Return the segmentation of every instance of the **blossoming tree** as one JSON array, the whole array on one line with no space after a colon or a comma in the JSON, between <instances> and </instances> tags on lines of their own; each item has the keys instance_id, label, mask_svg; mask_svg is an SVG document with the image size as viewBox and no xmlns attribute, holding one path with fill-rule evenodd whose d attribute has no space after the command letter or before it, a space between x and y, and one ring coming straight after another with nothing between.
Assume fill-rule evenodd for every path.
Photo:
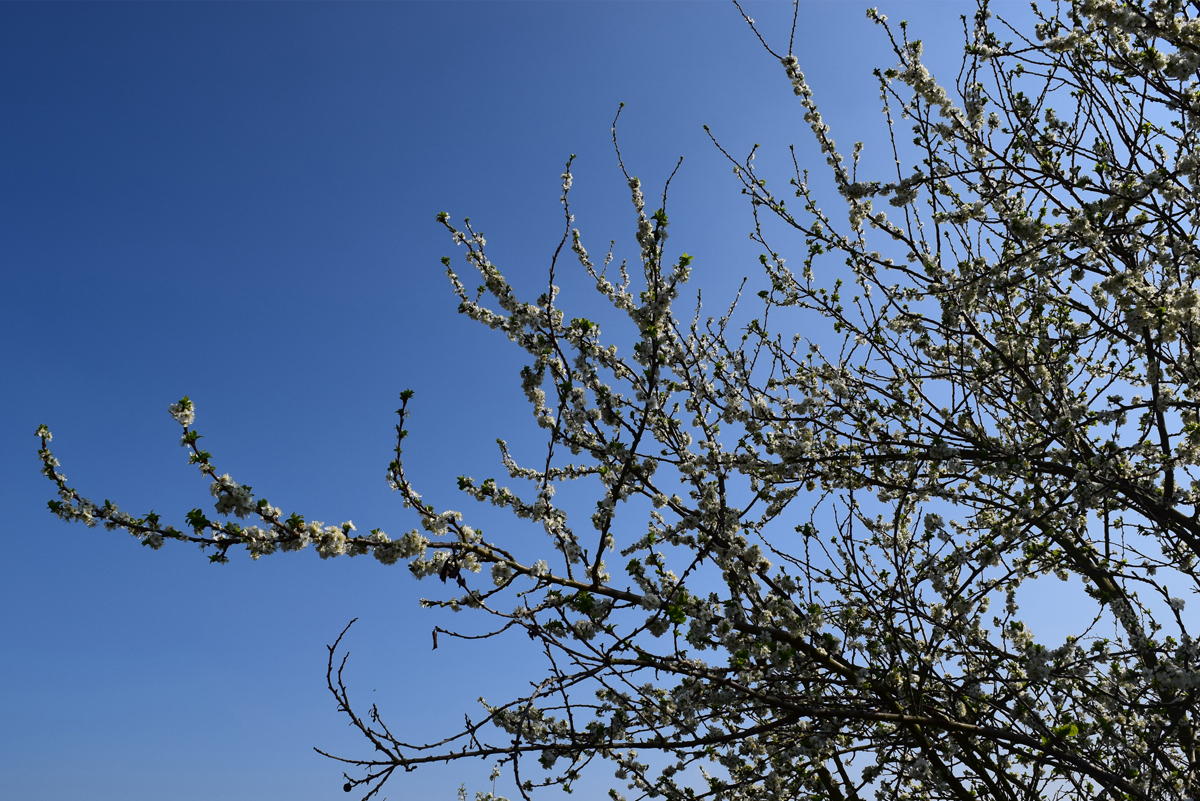
<instances>
[{"instance_id":1,"label":"blossoming tree","mask_svg":"<svg viewBox=\"0 0 1200 801\"><path fill-rule=\"evenodd\" d=\"M798 163L786 197L767 188L752 159L730 159L753 212L764 276L753 312L677 313L691 259L667 247L666 191L651 213L638 178L627 176L636 218L637 270L591 257L569 216L570 162L562 180L567 229L556 257L577 261L636 344L622 353L592 320L568 317L553 287L532 303L518 298L473 228L438 217L483 283L477 293L443 260L463 314L502 333L529 356L523 386L546 440L545 458L526 466L503 454L511 484L460 477L461 492L545 530L545 549L527 554L472 527L469 514L424 503L401 460L412 393L404 393L389 480L421 525L398 539L285 514L219 470L198 443L191 400L171 405L192 461L211 482L216 515L194 510L180 527L91 502L67 484L41 427L43 470L59 489L49 508L62 518L127 531L156 549L170 540L198 543L219 563L242 547L254 558L313 545L322 557L368 554L454 589L430 604L472 609L530 637L545 651L546 669L526 695L489 706L455 736L413 745L374 709L357 709L342 678L339 645L330 648L329 689L370 748L349 758L345 789L373 796L396 773L425 763L484 757L510 769L523 796L550 784L570 788L594 761L613 763L621 793L676 799L1192 799L1200 796L1200 655L1181 596L1200 587L1200 371L1196 351L1200 330L1200 205L1200 7L1178 1L1078 0L1035 12L1026 33L991 17L985 5L965 24L963 65L953 85L941 84L922 63L922 45L874 11L899 63L877 73L896 169L894 177L859 178L860 144L847 152L833 141L795 56L754 28L791 83L848 213L823 211ZM1039 641L1020 610L1022 584L1057 576L1094 620L1062 641ZM594 513L580 522L555 502L555 485L570 480L595 491ZM769 241L792 233L803 245L800 269L791 269ZM803 337L773 320L803 320Z\"/></svg>"}]
</instances>

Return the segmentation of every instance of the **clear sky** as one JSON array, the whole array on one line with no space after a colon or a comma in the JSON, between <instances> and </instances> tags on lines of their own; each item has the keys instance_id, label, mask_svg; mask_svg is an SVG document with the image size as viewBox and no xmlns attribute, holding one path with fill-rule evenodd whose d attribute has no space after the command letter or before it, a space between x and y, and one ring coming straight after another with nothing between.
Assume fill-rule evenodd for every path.
<instances>
[{"instance_id":1,"label":"clear sky","mask_svg":"<svg viewBox=\"0 0 1200 801\"><path fill-rule=\"evenodd\" d=\"M65 473L86 496L174 518L208 501L207 484L187 464L166 405L189 393L217 465L288 511L398 534L415 524L383 481L398 391L416 389L408 465L424 495L441 507L462 508L453 477L497 473L496 436L518 444L536 430L520 398L517 357L505 340L462 319L437 260L455 252L434 214L471 215L514 284L536 297L561 229L558 176L568 155L576 152L574 212L591 251L616 238L629 254L633 219L609 141L609 121L622 100L625 162L653 189L685 157L671 200L672 245L695 256L694 281L719 305L756 265L748 214L729 169L701 130L704 123L739 155L761 141L766 175L794 140L815 170L822 169L780 66L764 53L729 3L444 3L0 4L0 499L5 547L0 564L0 797L33 801L343 798L338 767L311 752L312 746L363 754L324 689L324 646L355 616L349 682L360 698L378 701L399 730L447 734L481 695L499 699L528 677L524 654L508 645L430 648L430 629L445 618L417 608L418 597L441 589L367 559L322 561L311 551L213 567L191 547L141 548L126 535L61 524L44 509L52 487L37 474L35 427L48 423ZM894 61L860 1L802 3L797 53L838 140L879 142L879 101L870 70ZM880 4L892 18L907 17L935 51L954 52L963 5L947 2ZM390 798L451 798L462 779L481 789L487 765L424 770L393 780ZM777 44L786 40L787 5L747 6ZM563 306L593 304L577 275L565 274ZM610 775L600 774L575 797L600 798Z\"/></svg>"}]
</instances>

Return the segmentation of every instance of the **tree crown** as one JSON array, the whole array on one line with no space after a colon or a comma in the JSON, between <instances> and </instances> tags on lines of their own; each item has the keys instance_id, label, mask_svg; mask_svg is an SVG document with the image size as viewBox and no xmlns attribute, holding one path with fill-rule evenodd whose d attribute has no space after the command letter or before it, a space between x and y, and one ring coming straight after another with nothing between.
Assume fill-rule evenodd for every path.
<instances>
[{"instance_id":1,"label":"tree crown","mask_svg":"<svg viewBox=\"0 0 1200 801\"><path fill-rule=\"evenodd\" d=\"M389 729L378 711L358 712L342 679L339 639L329 650L329 689L374 753L350 758L346 788L373 797L397 770L466 758L491 758L510 768L523 797L542 785L570 788L595 759L608 760L637 797L748 799L1193 798L1200 790L1197 713L1200 668L1181 593L1200 587L1200 382L1197 374L1200 152L1200 26L1194 3L1079 0L1040 10L1028 34L992 17L985 3L966 20L963 65L953 85L941 84L922 62L922 43L873 10L898 63L876 73L896 166L894 177L859 178L861 143L847 151L835 144L796 56L759 37L791 85L846 209L843 216L824 211L798 162L784 195L768 189L753 160L727 154L752 210L764 279L754 312L707 317L685 303L691 258L668 249L667 187L653 204L620 159L636 219L636 264L591 257L570 213L571 161L561 175L565 226L544 293L532 303L518 298L472 225L437 216L483 285L472 292L447 257L443 263L464 315L504 334L528 356L522 384L546 441L544 460L522 466L500 445L511 486L461 476L460 490L544 529L547 548L527 556L482 535L465 514L425 503L401 460L413 393L403 392L388 480L421 524L399 538L288 516L218 469L200 444L190 399L171 405L191 461L211 482L216 518L194 509L183 528L90 502L65 482L41 426L43 470L60 491L50 510L65 519L126 530L154 549L171 539L202 544L219 563L237 546L258 557L313 545L322 557L368 554L457 589L430 605L475 609L495 619L494 634L520 629L545 651L547 670L525 696L492 705L450 738L411 744ZM1047 575L1067 579L1095 620L1061 642L1041 642L1021 615L1019 587ZM624 353L590 321L560 309L554 273L572 256L636 343ZM596 506L582 525L555 501L555 486L568 480L593 488ZM789 235L803 243L800 269L790 268L771 242ZM776 321L802 320L798 333Z\"/></svg>"}]
</instances>

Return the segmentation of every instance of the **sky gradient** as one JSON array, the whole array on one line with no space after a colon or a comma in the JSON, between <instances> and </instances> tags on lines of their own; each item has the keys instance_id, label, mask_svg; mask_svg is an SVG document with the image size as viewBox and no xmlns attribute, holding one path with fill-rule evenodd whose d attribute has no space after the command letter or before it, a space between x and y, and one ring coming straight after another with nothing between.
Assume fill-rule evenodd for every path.
<instances>
[{"instance_id":1,"label":"sky gradient","mask_svg":"<svg viewBox=\"0 0 1200 801\"><path fill-rule=\"evenodd\" d=\"M363 754L324 689L324 647L354 617L349 681L358 698L378 700L396 729L444 734L477 709L476 697L501 698L528 678L519 644L430 646L430 629L447 617L418 609L417 599L440 589L368 558L321 561L312 550L214 567L191 547L140 548L128 535L62 524L45 510L52 486L38 474L34 429L45 422L70 482L93 500L110 498L135 515L153 509L179 525L186 510L209 503L207 483L187 463L166 405L188 393L215 464L289 512L399 534L416 524L384 482L398 391L415 389L407 466L425 497L442 507L463 508L454 477L497 473L496 437L508 438L519 456L541 440L520 394L518 354L502 338L460 317L438 259L456 252L434 215L468 216L488 238L492 259L530 299L540 292L562 225L558 177L569 154L576 154L573 210L589 249L632 255L633 216L608 135L620 101L624 160L653 195L682 155L671 198L672 246L694 255L693 280L719 308L756 265L748 209L703 124L737 155L761 142L764 174L783 166L790 141L815 172L823 169L781 67L762 50L731 4L720 3L440 3L382 4L0 4L0 493L7 546L0 564L0 796L30 801L311 800L343 797L338 768L310 748ZM802 3L796 51L836 139L868 141L868 159L885 157L872 67L893 64L884 36L852 1ZM880 4L928 40L935 64L952 68L962 3ZM389 797L452 799L460 781L483 790L487 764L398 776ZM776 43L786 42L787 5L746 6ZM563 306L585 311L595 303L578 273L563 273ZM610 775L599 773L575 798L602 798Z\"/></svg>"}]
</instances>

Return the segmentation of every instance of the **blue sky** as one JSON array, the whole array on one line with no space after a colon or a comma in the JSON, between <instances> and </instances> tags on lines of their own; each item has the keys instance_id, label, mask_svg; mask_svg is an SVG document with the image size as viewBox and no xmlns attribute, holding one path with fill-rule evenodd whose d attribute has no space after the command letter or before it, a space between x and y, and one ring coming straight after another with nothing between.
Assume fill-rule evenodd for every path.
<instances>
[{"instance_id":1,"label":"blue sky","mask_svg":"<svg viewBox=\"0 0 1200 801\"><path fill-rule=\"evenodd\" d=\"M304 801L342 796L338 769L310 748L361 752L323 689L324 646L354 616L350 686L388 710L395 728L446 734L481 694L496 699L522 686L524 653L510 645L429 648L431 627L447 620L417 607L417 598L440 589L368 559L321 561L312 551L213 567L192 548L143 549L125 535L64 525L44 511L51 487L38 475L33 430L46 422L65 473L85 495L175 517L208 500L207 485L187 464L166 405L189 393L217 465L288 511L399 533L414 524L384 483L397 392L416 389L408 465L424 495L442 507L462 508L453 477L496 473L496 436L520 444L535 430L520 395L517 356L501 338L460 318L438 259L455 251L434 215L471 216L514 285L536 295L560 232L559 174L568 155L576 152L574 212L593 252L615 239L629 252L633 220L609 140L609 124L620 101L625 162L653 189L684 155L671 200L673 244L695 256L694 282L722 306L741 277L756 270L748 213L728 168L701 130L704 123L736 154L761 141L764 170L783 164L790 141L820 170L784 75L726 3L440 3L383 4L2 4L0 10L0 503L5 511L5 557L0 563L0 780L6 797L43 800L238 799ZM796 51L837 138L879 142L878 95L869 71L894 61L858 2L804 2ZM908 17L935 52L954 53L961 3L880 4L892 17ZM390 797L452 798L460 780L481 788L487 765L424 770L395 780ZM777 43L786 38L787 5L747 6ZM593 303L578 275L566 274L563 305ZM581 795L601 798L607 773Z\"/></svg>"}]
</instances>

